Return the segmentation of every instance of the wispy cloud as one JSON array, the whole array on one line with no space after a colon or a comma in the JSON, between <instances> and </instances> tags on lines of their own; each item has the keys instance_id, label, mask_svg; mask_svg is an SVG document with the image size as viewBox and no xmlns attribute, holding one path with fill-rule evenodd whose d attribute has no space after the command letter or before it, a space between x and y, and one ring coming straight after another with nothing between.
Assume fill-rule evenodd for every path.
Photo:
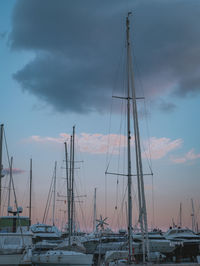
<instances>
[{"instance_id":1,"label":"wispy cloud","mask_svg":"<svg viewBox=\"0 0 200 266\"><path fill-rule=\"evenodd\" d=\"M108 153L113 154L119 154L121 148L127 147L127 137L123 135L113 134L108 134L106 135L98 133L92 134L86 133L82 133L75 136L78 145L81 152L93 154L104 154ZM151 159L160 159L167 155L170 152L180 147L183 143L182 139L171 140L170 138L164 138L166 137L160 138L153 137L144 142L144 151L142 154L143 157L151 157ZM58 137L51 137L31 136L27 141L42 143L63 143L70 139L70 134L60 133ZM134 146L134 137L132 136L131 142L131 146Z\"/></svg>"},{"instance_id":2,"label":"wispy cloud","mask_svg":"<svg viewBox=\"0 0 200 266\"><path fill-rule=\"evenodd\" d=\"M143 153L143 157L151 157L151 159L160 159L167 155L170 152L182 146L183 140L181 139L172 140L169 138L164 138L166 137L161 138L151 137L149 141L145 141L144 146L145 146L145 150Z\"/></svg>"},{"instance_id":3,"label":"wispy cloud","mask_svg":"<svg viewBox=\"0 0 200 266\"><path fill-rule=\"evenodd\" d=\"M112 134L103 135L98 133L94 134L85 133L81 133L81 134L75 136L75 138L78 144L80 151L83 152L93 154L104 154L108 153L117 154L119 153L119 147L126 147L126 136L122 135ZM60 133L58 137L43 137L36 135L32 136L25 141L28 141L42 143L64 143L65 141L69 141L70 137L70 134L62 133Z\"/></svg>"},{"instance_id":4,"label":"wispy cloud","mask_svg":"<svg viewBox=\"0 0 200 266\"><path fill-rule=\"evenodd\" d=\"M13 168L12 170L12 174L14 175L21 174L25 172L25 170L17 168ZM4 176L5 175L9 175L10 173L10 169L8 168L4 168L3 171Z\"/></svg>"},{"instance_id":5,"label":"wispy cloud","mask_svg":"<svg viewBox=\"0 0 200 266\"><path fill-rule=\"evenodd\" d=\"M34 135L27 139L26 141L46 143L45 142L59 143L63 143L70 139L70 134L62 133L61 134L60 132L59 137L56 138L52 137L42 137L38 135Z\"/></svg>"},{"instance_id":6,"label":"wispy cloud","mask_svg":"<svg viewBox=\"0 0 200 266\"><path fill-rule=\"evenodd\" d=\"M194 150L195 149L191 149L191 150L181 157L171 157L171 161L174 163L178 164L185 163L189 161L193 161L200 158L200 153L198 153L196 154Z\"/></svg>"}]
</instances>

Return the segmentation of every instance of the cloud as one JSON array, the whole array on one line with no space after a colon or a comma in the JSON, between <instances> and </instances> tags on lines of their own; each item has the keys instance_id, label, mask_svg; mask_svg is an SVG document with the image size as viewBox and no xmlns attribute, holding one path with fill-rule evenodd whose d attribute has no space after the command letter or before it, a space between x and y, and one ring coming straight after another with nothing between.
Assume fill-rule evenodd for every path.
<instances>
[{"instance_id":1,"label":"cloud","mask_svg":"<svg viewBox=\"0 0 200 266\"><path fill-rule=\"evenodd\" d=\"M120 153L120 150L127 147L127 137L123 135L113 134L109 134L105 135L97 133L96 134L82 133L75 136L76 141L80 150L80 152L92 154L104 154L108 153L116 155ZM162 158L172 151L180 147L181 147L183 141L180 139L172 140L168 138L159 138L153 137L148 141L144 142L145 149L142 154L143 158L150 157L151 153L151 159L160 159ZM50 137L32 136L27 141L42 143L57 143L55 144L61 143L61 144L70 139L70 134L61 133L57 138ZM134 147L134 136L132 136L131 141L131 146Z\"/></svg>"},{"instance_id":2,"label":"cloud","mask_svg":"<svg viewBox=\"0 0 200 266\"><path fill-rule=\"evenodd\" d=\"M164 101L162 98L159 103L158 104L158 105L161 111L162 110L164 112L172 112L176 109L176 105L173 103Z\"/></svg>"},{"instance_id":3,"label":"cloud","mask_svg":"<svg viewBox=\"0 0 200 266\"><path fill-rule=\"evenodd\" d=\"M27 141L39 142L43 143L48 142L56 143L54 142L59 143L63 143L69 140L70 139L70 135L69 134L61 133L58 138L48 137L43 137L36 135L31 136L28 140L27 138Z\"/></svg>"},{"instance_id":4,"label":"cloud","mask_svg":"<svg viewBox=\"0 0 200 266\"><path fill-rule=\"evenodd\" d=\"M7 34L7 32L0 32L0 40L6 39L5 38Z\"/></svg>"},{"instance_id":5,"label":"cloud","mask_svg":"<svg viewBox=\"0 0 200 266\"><path fill-rule=\"evenodd\" d=\"M155 98L173 93L178 97L184 97L190 94L194 95L200 91L200 37L199 32L200 16L199 1L195 0L176 0L160 1L156 0L146 1L135 1L129 0L125 1L115 0L108 1L86 0L69 1L61 0L57 1L51 0L18 0L15 5L12 18L12 27L9 37L10 49L30 51L35 54L35 58L12 76L18 82L23 90L35 95L44 102L49 104L56 110L62 112L70 112L85 113L97 111L102 112L107 110L111 96L114 80L116 80L116 71L122 49L125 45L125 18L128 8L134 11L131 20L131 35L134 35L134 50L136 60L140 70L140 80L142 80L146 96ZM164 105L163 109L174 110L172 104ZM136 85L138 85L138 74L136 70ZM119 74L117 78L123 79ZM140 91L136 92L140 97Z\"/></svg>"},{"instance_id":6,"label":"cloud","mask_svg":"<svg viewBox=\"0 0 200 266\"><path fill-rule=\"evenodd\" d=\"M114 134L111 134L105 135L97 133L95 134L82 133L79 135L75 135L75 139L80 150L80 152L83 152L93 154L104 154L108 153L117 154L119 153L119 147L126 147L127 139L126 141L126 136ZM62 144L68 140L69 143L70 136L69 134L61 133L60 132L59 137L56 138L50 137L32 136L25 141L44 143L60 143ZM132 142L133 144L133 139Z\"/></svg>"},{"instance_id":7,"label":"cloud","mask_svg":"<svg viewBox=\"0 0 200 266\"><path fill-rule=\"evenodd\" d=\"M194 149L191 149L191 150L184 155L185 156L179 157L171 157L171 161L176 164L178 164L185 163L189 161L193 161L200 158L200 153L195 154L195 153Z\"/></svg>"},{"instance_id":8,"label":"cloud","mask_svg":"<svg viewBox=\"0 0 200 266\"><path fill-rule=\"evenodd\" d=\"M15 175L21 174L25 173L25 170L24 170L17 168L13 168L12 170L12 174ZM5 175L9 175L10 173L10 169L8 168L4 168L3 171L4 176Z\"/></svg>"},{"instance_id":9,"label":"cloud","mask_svg":"<svg viewBox=\"0 0 200 266\"><path fill-rule=\"evenodd\" d=\"M143 153L143 157L147 157L153 159L160 159L164 157L170 152L178 148L180 148L183 142L183 140L181 139L172 140L164 137L162 138L151 137L150 140L145 142L145 150Z\"/></svg>"}]
</instances>

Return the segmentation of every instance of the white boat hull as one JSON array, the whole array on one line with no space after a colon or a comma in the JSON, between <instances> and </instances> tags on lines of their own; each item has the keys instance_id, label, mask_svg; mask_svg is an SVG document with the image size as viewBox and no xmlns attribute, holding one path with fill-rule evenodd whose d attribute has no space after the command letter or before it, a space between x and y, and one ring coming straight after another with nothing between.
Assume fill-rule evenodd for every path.
<instances>
[{"instance_id":1,"label":"white boat hull","mask_svg":"<svg viewBox=\"0 0 200 266\"><path fill-rule=\"evenodd\" d=\"M85 254L77 252L66 251L62 251L56 250L58 251L49 251L44 254L34 254L32 257L32 262L34 266L46 265L51 266L57 266L61 265L70 266L81 266L79 265L92 266L93 256L89 254Z\"/></svg>"}]
</instances>

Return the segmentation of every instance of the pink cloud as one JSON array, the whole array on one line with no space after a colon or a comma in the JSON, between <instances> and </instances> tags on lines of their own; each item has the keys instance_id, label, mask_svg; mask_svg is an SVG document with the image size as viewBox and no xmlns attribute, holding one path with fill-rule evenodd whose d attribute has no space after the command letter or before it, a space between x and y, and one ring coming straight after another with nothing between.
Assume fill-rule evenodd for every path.
<instances>
[{"instance_id":1,"label":"pink cloud","mask_svg":"<svg viewBox=\"0 0 200 266\"><path fill-rule=\"evenodd\" d=\"M13 176L14 175L21 174L25 172L26 171L18 168L13 168L12 171ZM10 174L10 169L9 168L5 168L4 170L3 168L3 174L6 175Z\"/></svg>"},{"instance_id":2,"label":"pink cloud","mask_svg":"<svg viewBox=\"0 0 200 266\"><path fill-rule=\"evenodd\" d=\"M70 135L65 133L60 133L58 138L48 137L43 137L36 135L31 136L28 140L28 141L39 142L45 143L46 142L64 143L66 141L70 139Z\"/></svg>"},{"instance_id":3,"label":"pink cloud","mask_svg":"<svg viewBox=\"0 0 200 266\"><path fill-rule=\"evenodd\" d=\"M196 154L195 153L194 149L191 149L191 150L181 157L177 157L177 158L172 157L171 160L172 162L177 164L184 163L188 161L192 161L197 159L200 158L200 153Z\"/></svg>"},{"instance_id":4,"label":"pink cloud","mask_svg":"<svg viewBox=\"0 0 200 266\"><path fill-rule=\"evenodd\" d=\"M108 153L113 154L119 154L120 149L127 147L127 137L123 135L113 134L109 134L105 135L97 133L93 134L86 133L82 133L75 136L77 142L80 150L82 152L93 154L104 154ZM149 157L149 149L151 152L151 159L159 159L163 157L167 154L175 149L179 148L183 144L181 139L172 140L168 138L160 138L152 137L149 141L145 141L144 146L144 151L142 155L144 157ZM57 138L50 137L30 136L29 141L44 143L46 142L57 143L64 143L65 141L70 139L70 135L65 133L60 133ZM132 136L131 141L131 145L134 146L134 136Z\"/></svg>"},{"instance_id":5,"label":"pink cloud","mask_svg":"<svg viewBox=\"0 0 200 266\"><path fill-rule=\"evenodd\" d=\"M151 159L160 159L167 155L170 152L180 147L181 147L182 143L183 143L182 139L171 140L171 139L163 137L164 138L161 138L151 137L149 141L150 142L145 141L144 146L145 146L145 150L142 155L144 156L142 157L151 157Z\"/></svg>"},{"instance_id":6,"label":"pink cloud","mask_svg":"<svg viewBox=\"0 0 200 266\"><path fill-rule=\"evenodd\" d=\"M126 136L122 135L112 134L105 135L97 133L96 134L82 133L80 135L76 135L75 138L77 142L81 152L91 153L92 154L104 154L108 152L108 153L117 154L119 153L119 147L126 147L127 145L127 141ZM43 137L35 135L30 137L26 141L41 143L64 143L65 141L69 141L70 137L70 134L63 133L59 133L59 137L55 138L51 137ZM133 146L133 142L132 140L132 144Z\"/></svg>"}]
</instances>

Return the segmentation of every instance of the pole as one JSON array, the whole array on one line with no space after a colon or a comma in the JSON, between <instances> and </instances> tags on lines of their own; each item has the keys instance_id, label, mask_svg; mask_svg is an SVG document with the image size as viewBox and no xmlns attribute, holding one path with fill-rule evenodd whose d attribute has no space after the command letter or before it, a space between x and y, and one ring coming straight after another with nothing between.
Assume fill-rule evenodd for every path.
<instances>
[{"instance_id":1,"label":"pole","mask_svg":"<svg viewBox=\"0 0 200 266\"><path fill-rule=\"evenodd\" d=\"M67 209L68 213L68 229L69 243L70 246L70 193L69 178L68 160L67 145L66 141L64 144L65 146L65 156L66 168L66 172L67 188L67 201L68 211Z\"/></svg>"},{"instance_id":2,"label":"pole","mask_svg":"<svg viewBox=\"0 0 200 266\"><path fill-rule=\"evenodd\" d=\"M0 215L1 215L2 195L2 180L3 176L2 172L3 168L2 161L2 154L3 142L3 138L4 126L5 125L1 124L0 135Z\"/></svg>"},{"instance_id":3,"label":"pole","mask_svg":"<svg viewBox=\"0 0 200 266\"><path fill-rule=\"evenodd\" d=\"M129 251L128 256L128 260L130 264L132 260L132 195L131 188L132 184L131 169L131 157L130 142L131 138L130 125L130 82L129 71L130 49L129 30L129 13L126 20L126 25L127 29L126 34L127 32L127 72L128 76L127 81L127 91L128 95L127 100L127 142L128 150L127 148L128 166L127 164L128 170L128 249Z\"/></svg>"},{"instance_id":4,"label":"pole","mask_svg":"<svg viewBox=\"0 0 200 266\"><path fill-rule=\"evenodd\" d=\"M32 157L30 160L30 184L29 199L29 226L31 226L31 220L32 216L31 218L32 204Z\"/></svg>"},{"instance_id":5,"label":"pole","mask_svg":"<svg viewBox=\"0 0 200 266\"><path fill-rule=\"evenodd\" d=\"M73 126L72 144L72 176L71 191L71 229L72 235L73 237L74 229L73 231L74 217L74 152L75 136L75 126Z\"/></svg>"},{"instance_id":6,"label":"pole","mask_svg":"<svg viewBox=\"0 0 200 266\"><path fill-rule=\"evenodd\" d=\"M180 215L179 226L182 227L182 203L180 203Z\"/></svg>"},{"instance_id":7,"label":"pole","mask_svg":"<svg viewBox=\"0 0 200 266\"><path fill-rule=\"evenodd\" d=\"M9 182L8 197L8 207L10 207L10 202L11 192L11 188L12 174L13 161L13 157L11 157L10 168L10 177ZM9 212L7 214L9 217Z\"/></svg>"},{"instance_id":8,"label":"pole","mask_svg":"<svg viewBox=\"0 0 200 266\"><path fill-rule=\"evenodd\" d=\"M96 229L96 194L97 188L95 188L94 191L94 207L93 222L93 233Z\"/></svg>"},{"instance_id":9,"label":"pole","mask_svg":"<svg viewBox=\"0 0 200 266\"><path fill-rule=\"evenodd\" d=\"M192 212L191 216L192 218L192 231L195 231L195 216L194 203L192 198L191 198Z\"/></svg>"},{"instance_id":10,"label":"pole","mask_svg":"<svg viewBox=\"0 0 200 266\"><path fill-rule=\"evenodd\" d=\"M140 140L140 136L138 118L137 106L136 99L136 95L134 83L133 67L131 57L131 56L130 42L128 38L128 54L130 59L129 62L130 71L131 75L130 76L131 80L132 94L133 114L134 126L135 139L136 159L137 176L138 184L139 209L139 217L143 240L143 262L145 262L145 255L147 251L147 257L149 257L149 250L148 231L147 216L146 203L144 189L143 169L142 164L141 149ZM128 26L129 24L129 19L128 21ZM129 31L129 26L128 29ZM144 235L145 232L145 236Z\"/></svg>"},{"instance_id":11,"label":"pole","mask_svg":"<svg viewBox=\"0 0 200 266\"><path fill-rule=\"evenodd\" d=\"M53 222L52 221L53 225L54 227L55 225L55 207L56 193L56 174L57 162L55 162L54 175L54 183L53 198L53 220L52 218Z\"/></svg>"}]
</instances>

